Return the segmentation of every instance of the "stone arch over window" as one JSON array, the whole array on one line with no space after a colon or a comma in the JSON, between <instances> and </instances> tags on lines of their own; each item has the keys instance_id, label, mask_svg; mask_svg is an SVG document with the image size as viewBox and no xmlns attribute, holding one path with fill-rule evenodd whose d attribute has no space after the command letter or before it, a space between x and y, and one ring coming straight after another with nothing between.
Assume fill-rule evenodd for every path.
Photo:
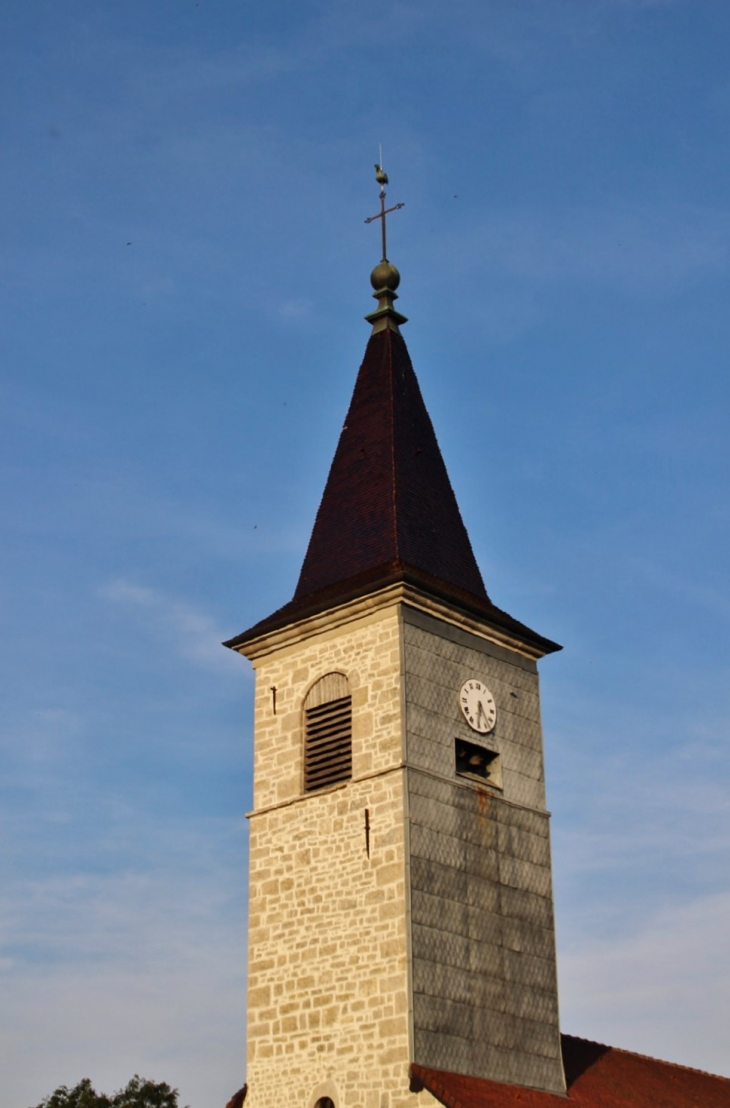
<instances>
[{"instance_id":1,"label":"stone arch over window","mask_svg":"<svg viewBox=\"0 0 730 1108\"><path fill-rule=\"evenodd\" d=\"M332 1080L327 1080L315 1088L309 1098L308 1103L308 1108L338 1108L340 1102L337 1088Z\"/></svg>"},{"instance_id":2,"label":"stone arch over window","mask_svg":"<svg viewBox=\"0 0 730 1108\"><path fill-rule=\"evenodd\" d=\"M352 711L350 687L346 676L339 672L331 672L320 678L310 689L304 701L304 791L312 791L352 778Z\"/></svg>"}]
</instances>

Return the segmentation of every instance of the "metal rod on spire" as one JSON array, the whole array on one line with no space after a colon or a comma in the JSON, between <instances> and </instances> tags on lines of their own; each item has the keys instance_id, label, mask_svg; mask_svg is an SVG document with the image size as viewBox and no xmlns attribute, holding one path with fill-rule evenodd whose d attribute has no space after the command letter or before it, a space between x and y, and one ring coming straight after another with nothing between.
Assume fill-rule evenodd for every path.
<instances>
[{"instance_id":1,"label":"metal rod on spire","mask_svg":"<svg viewBox=\"0 0 730 1108\"><path fill-rule=\"evenodd\" d=\"M368 224L381 219L382 260L372 271L370 281L374 291L373 296L378 302L377 310L364 318L373 325L373 335L386 330L399 333L399 325L408 320L394 309L394 301L398 298L396 290L400 282L400 275L396 267L389 262L387 256L386 225L386 215L405 206L401 202L389 208L385 208L386 198L386 185L390 182L382 166L382 149L381 161L375 165L375 177L379 185L380 211L364 220Z\"/></svg>"},{"instance_id":2,"label":"metal rod on spire","mask_svg":"<svg viewBox=\"0 0 730 1108\"><path fill-rule=\"evenodd\" d=\"M386 191L385 187L389 182L388 177L380 163L375 163L375 176L376 180L380 186L379 196L381 204L381 209L379 213L367 218L364 222L368 224L378 219L382 220L381 227L382 249L382 260L387 262L386 231L386 215L405 206L403 202L397 204L387 209L385 207Z\"/></svg>"}]
</instances>

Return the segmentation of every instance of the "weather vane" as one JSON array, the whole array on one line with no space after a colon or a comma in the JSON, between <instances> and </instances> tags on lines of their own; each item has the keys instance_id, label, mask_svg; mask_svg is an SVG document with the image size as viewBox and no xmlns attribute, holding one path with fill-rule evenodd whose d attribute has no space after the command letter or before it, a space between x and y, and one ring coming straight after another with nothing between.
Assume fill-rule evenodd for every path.
<instances>
[{"instance_id":1,"label":"weather vane","mask_svg":"<svg viewBox=\"0 0 730 1108\"><path fill-rule=\"evenodd\" d=\"M364 223L368 224L379 219L383 222L381 224L382 242L382 260L387 262L386 241L386 215L405 206L402 202L386 209L385 205L386 193L385 186L389 183L389 179L382 166L382 146L380 149L380 162L375 164L375 178L380 186L379 196L381 204L381 208L380 212L366 219Z\"/></svg>"}]
</instances>

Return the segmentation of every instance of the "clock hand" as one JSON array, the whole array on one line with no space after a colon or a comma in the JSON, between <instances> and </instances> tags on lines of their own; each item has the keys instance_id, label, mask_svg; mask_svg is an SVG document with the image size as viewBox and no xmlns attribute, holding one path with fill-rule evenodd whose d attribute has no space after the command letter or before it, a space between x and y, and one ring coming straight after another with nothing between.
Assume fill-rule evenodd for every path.
<instances>
[{"instance_id":1,"label":"clock hand","mask_svg":"<svg viewBox=\"0 0 730 1108\"><path fill-rule=\"evenodd\" d=\"M478 721L483 718L485 724L488 729L489 724L481 699L478 702L478 710L477 717Z\"/></svg>"}]
</instances>

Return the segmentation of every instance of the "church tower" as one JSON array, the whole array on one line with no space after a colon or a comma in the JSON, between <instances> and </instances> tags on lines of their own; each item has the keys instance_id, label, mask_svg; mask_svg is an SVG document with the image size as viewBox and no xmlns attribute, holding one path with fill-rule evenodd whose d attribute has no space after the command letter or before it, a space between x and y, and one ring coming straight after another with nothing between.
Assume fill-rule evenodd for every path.
<instances>
[{"instance_id":1,"label":"church tower","mask_svg":"<svg viewBox=\"0 0 730 1108\"><path fill-rule=\"evenodd\" d=\"M560 648L494 606L485 589L399 327L407 321L394 307L400 277L385 256L371 276L378 308L367 318L372 329L292 601L227 644L251 660L256 671L254 805L251 814L247 1078L250 1107L409 1108L434 1103L417 1078L422 1071L443 1071L561 1094L566 1091L560 1049L548 813L545 803L537 660Z\"/></svg>"}]
</instances>

